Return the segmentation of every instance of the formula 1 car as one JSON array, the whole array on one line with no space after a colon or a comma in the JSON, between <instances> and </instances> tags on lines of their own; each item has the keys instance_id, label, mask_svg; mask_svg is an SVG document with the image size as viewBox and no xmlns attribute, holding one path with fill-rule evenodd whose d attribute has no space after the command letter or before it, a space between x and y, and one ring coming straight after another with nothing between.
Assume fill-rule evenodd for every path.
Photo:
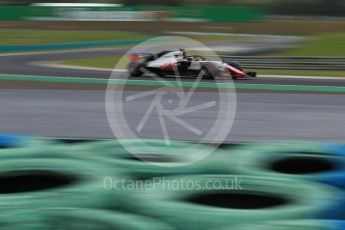
<instances>
[{"instance_id":1,"label":"formula 1 car","mask_svg":"<svg viewBox=\"0 0 345 230\"><path fill-rule=\"evenodd\" d=\"M221 61L208 61L205 57L198 55L187 56L184 50L181 49L176 51L163 51L156 54L130 54L130 62L128 66L128 74L132 77L139 77L147 73L147 72L155 74L160 77L170 76L191 77L196 77L200 76L205 79L232 79L252 77L256 77L256 72L245 72L239 63L231 61L226 63Z\"/></svg>"}]
</instances>

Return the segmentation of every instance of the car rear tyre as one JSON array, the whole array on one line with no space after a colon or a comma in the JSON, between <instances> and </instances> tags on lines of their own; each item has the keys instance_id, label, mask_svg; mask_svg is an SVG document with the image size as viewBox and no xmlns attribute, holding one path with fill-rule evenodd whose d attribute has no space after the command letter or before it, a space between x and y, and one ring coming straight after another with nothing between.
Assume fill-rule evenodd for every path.
<instances>
[{"instance_id":1,"label":"car rear tyre","mask_svg":"<svg viewBox=\"0 0 345 230\"><path fill-rule=\"evenodd\" d=\"M145 66L144 63L141 63L133 62L129 64L128 69L128 73L130 77L139 77L143 75L143 71L142 73L141 68Z\"/></svg>"}]
</instances>

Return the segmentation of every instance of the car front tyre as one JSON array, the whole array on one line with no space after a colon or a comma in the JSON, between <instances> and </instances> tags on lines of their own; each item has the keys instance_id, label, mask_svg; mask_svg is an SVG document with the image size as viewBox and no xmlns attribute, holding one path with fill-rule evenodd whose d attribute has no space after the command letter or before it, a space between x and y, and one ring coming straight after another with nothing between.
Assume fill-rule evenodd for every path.
<instances>
[{"instance_id":1,"label":"car front tyre","mask_svg":"<svg viewBox=\"0 0 345 230\"><path fill-rule=\"evenodd\" d=\"M201 70L199 73L200 75L200 72L202 71L204 72L202 76L203 79L215 79L215 76L211 73L207 67L203 66L201 69Z\"/></svg>"}]
</instances>

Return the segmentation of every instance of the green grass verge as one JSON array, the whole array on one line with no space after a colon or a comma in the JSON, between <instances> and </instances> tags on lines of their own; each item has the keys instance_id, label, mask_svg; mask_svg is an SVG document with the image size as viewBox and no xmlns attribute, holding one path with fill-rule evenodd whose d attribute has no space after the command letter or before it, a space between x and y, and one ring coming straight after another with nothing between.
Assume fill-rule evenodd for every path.
<instances>
[{"instance_id":1,"label":"green grass verge","mask_svg":"<svg viewBox=\"0 0 345 230\"><path fill-rule=\"evenodd\" d=\"M230 42L246 42L255 40L257 38L251 37L239 36L233 35L229 36L223 35L175 35L178 36L189 38L200 42L202 43L205 42L215 42L219 41Z\"/></svg>"},{"instance_id":2,"label":"green grass verge","mask_svg":"<svg viewBox=\"0 0 345 230\"><path fill-rule=\"evenodd\" d=\"M128 58L124 56L124 61L120 63L118 63L122 57L118 56L108 56L108 57L88 58L59 61L58 64L70 65L77 66L82 66L100 68L114 68L115 66L119 69L122 68L126 68L126 64L128 63Z\"/></svg>"},{"instance_id":3,"label":"green grass verge","mask_svg":"<svg viewBox=\"0 0 345 230\"><path fill-rule=\"evenodd\" d=\"M0 29L0 45L22 45L43 44L54 43L77 42L98 41L115 40L138 39L146 39L150 37L150 36L143 34L134 32L130 32L100 31L92 31L70 30L57 30L23 29Z\"/></svg>"},{"instance_id":4,"label":"green grass verge","mask_svg":"<svg viewBox=\"0 0 345 230\"><path fill-rule=\"evenodd\" d=\"M345 56L344 42L345 40L345 33L334 33L330 34L325 34L317 36L311 37L311 39L306 41L298 46L294 48L286 50L281 52L275 53L275 55L290 56L337 56L337 57L341 56Z\"/></svg>"},{"instance_id":5,"label":"green grass verge","mask_svg":"<svg viewBox=\"0 0 345 230\"><path fill-rule=\"evenodd\" d=\"M77 42L99 41L116 40L125 40L129 39L133 40L142 39L147 39L155 36L149 35L136 32L112 31L100 31L70 30L58 30L36 29L0 29L0 45L24 45L43 44L54 43ZM240 36L206 35L183 35L183 36L202 42L225 41L248 41L254 38L245 38Z\"/></svg>"}]
</instances>

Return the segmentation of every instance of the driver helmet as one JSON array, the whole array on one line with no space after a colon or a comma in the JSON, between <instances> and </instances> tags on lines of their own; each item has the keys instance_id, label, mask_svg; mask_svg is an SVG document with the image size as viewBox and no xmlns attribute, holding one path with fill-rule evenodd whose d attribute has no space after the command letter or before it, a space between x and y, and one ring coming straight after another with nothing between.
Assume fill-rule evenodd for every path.
<instances>
[{"instance_id":1,"label":"driver helmet","mask_svg":"<svg viewBox=\"0 0 345 230\"><path fill-rule=\"evenodd\" d=\"M185 49L178 49L182 52L183 58L186 58L187 57Z\"/></svg>"}]
</instances>

